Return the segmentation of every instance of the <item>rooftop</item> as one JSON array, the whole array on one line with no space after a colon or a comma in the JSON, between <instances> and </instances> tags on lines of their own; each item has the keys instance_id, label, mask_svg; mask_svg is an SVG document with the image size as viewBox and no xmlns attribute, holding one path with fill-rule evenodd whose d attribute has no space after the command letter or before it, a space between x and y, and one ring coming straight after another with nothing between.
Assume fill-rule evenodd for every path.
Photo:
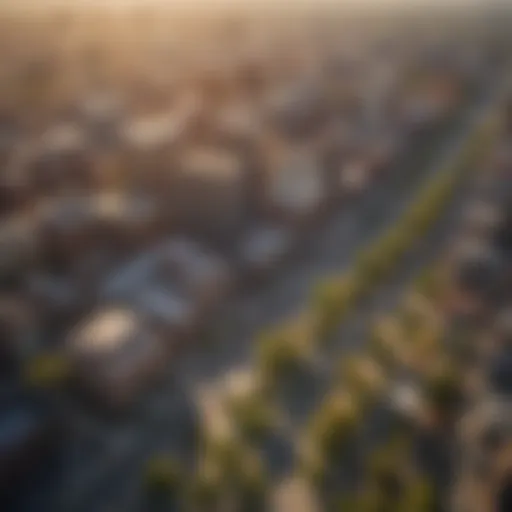
<instances>
[{"instance_id":1,"label":"rooftop","mask_svg":"<svg viewBox=\"0 0 512 512\"><path fill-rule=\"evenodd\" d=\"M74 349L86 353L110 353L120 348L128 342L132 337L138 326L137 317L135 313L131 310L122 308L113 308L96 313L81 326L75 334L71 341Z\"/></svg>"}]
</instances>

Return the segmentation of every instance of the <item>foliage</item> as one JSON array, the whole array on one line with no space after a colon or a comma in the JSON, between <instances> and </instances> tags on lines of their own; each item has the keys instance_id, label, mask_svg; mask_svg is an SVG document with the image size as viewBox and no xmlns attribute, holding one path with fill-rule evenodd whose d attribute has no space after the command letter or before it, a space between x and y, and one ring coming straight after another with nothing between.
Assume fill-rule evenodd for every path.
<instances>
[{"instance_id":1,"label":"foliage","mask_svg":"<svg viewBox=\"0 0 512 512\"><path fill-rule=\"evenodd\" d=\"M349 277L343 277L341 278L330 278L320 283L315 287L311 301L315 319L315 331L318 338L323 339L331 334L335 328L344 318L357 297L353 279Z\"/></svg>"},{"instance_id":2,"label":"foliage","mask_svg":"<svg viewBox=\"0 0 512 512\"><path fill-rule=\"evenodd\" d=\"M30 385L37 387L52 388L60 385L69 378L71 371L71 367L70 362L64 354L58 353L48 353L37 355L26 363L23 371L26 382Z\"/></svg>"},{"instance_id":3,"label":"foliage","mask_svg":"<svg viewBox=\"0 0 512 512\"><path fill-rule=\"evenodd\" d=\"M275 412L271 406L265 399L262 393L255 393L242 397L238 397L230 399L227 404L228 410L236 426L244 437L255 439L259 438L272 430L276 422L276 416Z\"/></svg>"},{"instance_id":4,"label":"foliage","mask_svg":"<svg viewBox=\"0 0 512 512\"><path fill-rule=\"evenodd\" d=\"M207 510L216 510L222 499L223 488L219 472L214 470L213 468L204 468L195 475L188 490L188 501L192 506L193 509L197 509L198 511Z\"/></svg>"},{"instance_id":5,"label":"foliage","mask_svg":"<svg viewBox=\"0 0 512 512\"><path fill-rule=\"evenodd\" d=\"M145 470L145 481L147 489L153 492L173 494L179 490L183 483L183 473L181 468L178 463L169 456L162 455L151 458L147 463Z\"/></svg>"},{"instance_id":6,"label":"foliage","mask_svg":"<svg viewBox=\"0 0 512 512\"><path fill-rule=\"evenodd\" d=\"M447 364L440 368L435 370L427 379L424 391L427 402L440 414L444 415L453 413L455 408L459 405L463 395L462 388L462 381L460 376L453 365Z\"/></svg>"},{"instance_id":7,"label":"foliage","mask_svg":"<svg viewBox=\"0 0 512 512\"><path fill-rule=\"evenodd\" d=\"M385 374L381 365L371 358L362 356L349 356L342 359L340 367L340 378L348 390L356 396L365 401L373 398L378 395L385 385Z\"/></svg>"},{"instance_id":8,"label":"foliage","mask_svg":"<svg viewBox=\"0 0 512 512\"><path fill-rule=\"evenodd\" d=\"M235 485L240 509L246 511L259 511L264 509L268 490L269 477L261 459L253 453L248 453L244 458Z\"/></svg>"},{"instance_id":9,"label":"foliage","mask_svg":"<svg viewBox=\"0 0 512 512\"><path fill-rule=\"evenodd\" d=\"M361 418L361 414L360 407L353 397L347 394L337 394L331 397L328 397L314 416L311 423L311 434L314 446L318 448L321 454L329 458L335 458L341 456L349 443L353 440L359 426Z\"/></svg>"},{"instance_id":10,"label":"foliage","mask_svg":"<svg viewBox=\"0 0 512 512\"><path fill-rule=\"evenodd\" d=\"M398 507L398 512L431 512L436 510L436 494L432 485L426 480L419 479L416 481L410 482L405 489L405 491Z\"/></svg>"},{"instance_id":11,"label":"foliage","mask_svg":"<svg viewBox=\"0 0 512 512\"><path fill-rule=\"evenodd\" d=\"M292 372L300 367L304 362L304 351L287 332L278 330L278 331L265 334L258 340L257 355L258 364L264 378L268 378L272 381L279 376Z\"/></svg>"}]
</instances>

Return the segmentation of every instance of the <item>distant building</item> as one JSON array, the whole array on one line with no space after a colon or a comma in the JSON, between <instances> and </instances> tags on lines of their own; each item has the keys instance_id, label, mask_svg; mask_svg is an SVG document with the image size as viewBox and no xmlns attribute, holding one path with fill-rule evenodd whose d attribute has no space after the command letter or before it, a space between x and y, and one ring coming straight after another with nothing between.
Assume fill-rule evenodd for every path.
<instances>
[{"instance_id":1,"label":"distant building","mask_svg":"<svg viewBox=\"0 0 512 512\"><path fill-rule=\"evenodd\" d=\"M18 368L18 364L22 362L24 358L28 356L36 349L39 339L39 327L38 316L36 312L29 302L19 297L14 296L0 299L0 367L5 373Z\"/></svg>"},{"instance_id":2,"label":"distant building","mask_svg":"<svg viewBox=\"0 0 512 512\"><path fill-rule=\"evenodd\" d=\"M314 218L321 209L326 197L322 164L320 156L315 150L295 145L293 146L277 148L268 154L267 173L267 184L266 199L268 208L272 216L289 222L302 224Z\"/></svg>"},{"instance_id":3,"label":"distant building","mask_svg":"<svg viewBox=\"0 0 512 512\"><path fill-rule=\"evenodd\" d=\"M41 255L40 250L40 238L35 224L31 218L21 215L16 215L5 220L0 228L0 281L4 283L15 281L24 276L29 269L33 268L34 264L38 261Z\"/></svg>"},{"instance_id":4,"label":"distant building","mask_svg":"<svg viewBox=\"0 0 512 512\"><path fill-rule=\"evenodd\" d=\"M106 281L100 292L100 299L104 301L118 301L132 306L146 315L167 331L190 331L203 321L222 301L234 284L234 276L223 259L192 241L182 238L175 238L158 245L114 272Z\"/></svg>"},{"instance_id":5,"label":"distant building","mask_svg":"<svg viewBox=\"0 0 512 512\"><path fill-rule=\"evenodd\" d=\"M241 155L232 150L206 146L186 148L179 156L176 171L169 179L167 194L169 220L178 231L205 236L212 241L227 241L238 233L242 228L245 220L247 192L246 181L247 166Z\"/></svg>"},{"instance_id":6,"label":"distant building","mask_svg":"<svg viewBox=\"0 0 512 512\"><path fill-rule=\"evenodd\" d=\"M82 192L86 189L90 189L93 185L92 181L93 171L85 134L79 125L71 123L64 123L52 127L42 134L33 151L32 161L28 164L31 181L36 193L53 197L60 192L78 191Z\"/></svg>"}]
</instances>

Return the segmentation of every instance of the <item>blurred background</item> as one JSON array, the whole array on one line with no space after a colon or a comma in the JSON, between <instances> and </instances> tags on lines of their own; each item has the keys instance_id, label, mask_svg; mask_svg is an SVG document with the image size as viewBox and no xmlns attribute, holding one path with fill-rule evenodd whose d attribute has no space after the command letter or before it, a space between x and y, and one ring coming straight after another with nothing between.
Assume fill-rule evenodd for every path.
<instances>
[{"instance_id":1,"label":"blurred background","mask_svg":"<svg viewBox=\"0 0 512 512\"><path fill-rule=\"evenodd\" d=\"M137 0L2 0L0 10L0 510L50 512L488 512L512 510L512 207L512 97L511 92L512 4L504 0L403 1L397 0L335 1L278 0L274 2Z\"/></svg>"}]
</instances>

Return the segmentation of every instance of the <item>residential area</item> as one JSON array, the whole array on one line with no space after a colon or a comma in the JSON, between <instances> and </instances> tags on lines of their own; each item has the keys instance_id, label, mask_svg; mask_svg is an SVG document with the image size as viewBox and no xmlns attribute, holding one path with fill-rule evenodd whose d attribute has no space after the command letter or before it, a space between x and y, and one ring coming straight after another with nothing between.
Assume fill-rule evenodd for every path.
<instances>
[{"instance_id":1,"label":"residential area","mask_svg":"<svg viewBox=\"0 0 512 512\"><path fill-rule=\"evenodd\" d=\"M27 512L274 512L501 512L512 510L512 330L511 275L512 133L511 12L489 6L462 13L461 7L385 10L317 7L205 11L142 6L120 9L87 6L1 11L0 22L0 510Z\"/></svg>"}]
</instances>

